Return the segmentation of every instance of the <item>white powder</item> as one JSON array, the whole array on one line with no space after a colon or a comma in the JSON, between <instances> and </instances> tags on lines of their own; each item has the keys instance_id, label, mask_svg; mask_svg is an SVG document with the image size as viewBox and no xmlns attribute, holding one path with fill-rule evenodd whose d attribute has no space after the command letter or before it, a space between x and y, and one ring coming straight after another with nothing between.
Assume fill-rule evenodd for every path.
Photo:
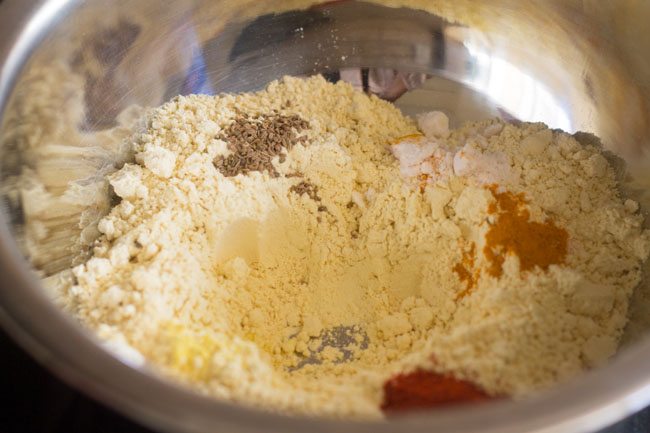
<instances>
[{"instance_id":1,"label":"white powder","mask_svg":"<svg viewBox=\"0 0 650 433\"><path fill-rule=\"evenodd\" d=\"M145 146L144 150L136 155L136 161L140 162L148 169L155 174L163 178L169 178L173 173L176 160L176 155L172 152L162 147L149 144Z\"/></svg>"},{"instance_id":2,"label":"white powder","mask_svg":"<svg viewBox=\"0 0 650 433\"><path fill-rule=\"evenodd\" d=\"M286 78L255 94L178 97L148 115L148 130L134 138L135 161L108 177L121 202L97 225L103 234L95 245L93 258L74 269L75 283L67 289L64 304L131 363L147 362L164 373L216 397L293 412L366 417L379 416L383 382L393 374L419 366L471 380L490 393L518 396L543 388L607 360L615 350L626 319L629 298L641 275L640 267L650 251L650 235L642 229L636 203L623 200L617 192L613 170L597 148L579 145L570 135L550 131L540 124L513 126L496 120L470 124L451 132L441 112L420 117L421 129L389 103L356 92L346 84L330 84L318 77L305 80ZM491 276L484 250L486 233L495 222L495 195L486 186L495 183L514 194L525 193L531 220L541 223L549 219L568 233L568 252L563 263L524 272L516 255L506 255L501 277ZM273 160L278 176L256 172L226 178L213 165L216 156L229 154L227 143L217 137L241 112L255 116L275 111L308 120L307 141L292 148L284 162ZM470 291L454 270L473 249L476 284ZM318 198L291 190L302 181L317 187ZM52 284L71 285L63 277Z\"/></svg>"}]
</instances>

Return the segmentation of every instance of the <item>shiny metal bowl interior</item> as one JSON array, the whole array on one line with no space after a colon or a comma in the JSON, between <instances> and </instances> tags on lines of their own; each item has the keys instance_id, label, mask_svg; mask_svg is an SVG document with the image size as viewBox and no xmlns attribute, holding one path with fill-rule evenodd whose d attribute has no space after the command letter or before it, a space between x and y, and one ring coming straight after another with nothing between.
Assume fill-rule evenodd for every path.
<instances>
[{"instance_id":1,"label":"shiny metal bowl interior","mask_svg":"<svg viewBox=\"0 0 650 433\"><path fill-rule=\"evenodd\" d=\"M8 197L7 180L28 165L38 164L7 132L18 127L35 95L27 89L26 77L38 77L39 68L63 63L75 70L84 95L85 111L72 116L64 106L46 113L58 124L88 132L101 131L114 125L118 114L131 104L155 107L176 94L253 91L282 76L323 74L331 80L347 79L381 94L380 77L400 72L408 92L386 95L408 114L433 109L446 110L454 123L498 115L514 120L539 121L572 132L583 131L581 139L601 138L604 146L628 161L628 172L623 188L647 209L650 196L647 152L650 148L648 106L650 99L650 3L637 1L559 0L537 1L495 0L486 1L392 0L367 3L347 1L320 3L307 0L270 1L124 0L110 2L71 0L6 0L0 7L0 110L4 125L0 132L3 191ZM0 225L0 268L4 281L0 290L0 318L4 326L42 363L85 392L160 430L171 431L310 431L581 432L600 428L650 403L650 342L644 339L649 320L648 288L644 285L635 294L624 347L611 364L528 400L419 414L378 424L288 417L209 400L160 379L146 371L131 368L103 350L96 341L49 301L18 246L23 222L19 200L6 200ZM68 85L43 76L41 97Z\"/></svg>"}]
</instances>

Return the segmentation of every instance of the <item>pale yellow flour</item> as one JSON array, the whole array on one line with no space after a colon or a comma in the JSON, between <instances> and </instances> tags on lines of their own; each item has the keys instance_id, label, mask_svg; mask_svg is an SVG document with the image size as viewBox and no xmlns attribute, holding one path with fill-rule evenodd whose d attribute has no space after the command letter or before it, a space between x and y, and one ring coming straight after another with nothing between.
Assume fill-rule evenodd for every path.
<instances>
[{"instance_id":1,"label":"pale yellow flour","mask_svg":"<svg viewBox=\"0 0 650 433\"><path fill-rule=\"evenodd\" d=\"M615 350L626 319L629 296L641 277L640 267L650 251L650 235L642 230L636 202L622 200L617 191L614 171L599 149L578 144L571 136L534 124L514 126L493 119L448 132L440 114L430 116L433 126L422 123L427 142L395 148L405 137L420 134L417 124L388 103L358 92L345 83L331 84L320 78L286 78L255 94L178 97L148 115L145 131L133 137L134 162L107 177L120 201L98 225L101 235L88 262L75 268L72 286L61 280L61 302L127 362L148 365L209 395L274 410L340 416L379 417L383 382L393 374L421 366L473 381L491 394L521 396L546 387L605 361ZM475 243L477 270L489 266L482 252L485 233L494 222L488 210L494 198L487 186L493 182L512 193L525 193L533 221L552 220L570 234L566 263L520 273L517 256L507 256L501 278L482 272L470 294L454 269ZM230 153L220 134L237 116L269 114L273 111L306 119L310 126L299 133L308 139L290 150L285 161L273 160L279 176L257 172L227 178L215 168L214 159ZM303 181L317 187L319 201L306 193L299 195L291 188ZM410 152L425 149L436 158L414 161ZM418 176L422 170L430 175L423 181ZM503 169L490 171L494 163Z\"/></svg>"}]
</instances>

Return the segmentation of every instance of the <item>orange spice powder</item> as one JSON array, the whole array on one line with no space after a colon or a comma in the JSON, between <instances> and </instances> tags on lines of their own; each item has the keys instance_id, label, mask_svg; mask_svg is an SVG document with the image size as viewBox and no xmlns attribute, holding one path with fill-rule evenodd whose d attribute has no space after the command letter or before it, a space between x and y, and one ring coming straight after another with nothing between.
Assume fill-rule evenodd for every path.
<instances>
[{"instance_id":1,"label":"orange spice powder","mask_svg":"<svg viewBox=\"0 0 650 433\"><path fill-rule=\"evenodd\" d=\"M426 189L427 184L430 177L428 174L423 173L418 176L420 193L424 193Z\"/></svg>"},{"instance_id":2,"label":"orange spice powder","mask_svg":"<svg viewBox=\"0 0 650 433\"><path fill-rule=\"evenodd\" d=\"M489 188L496 201L490 205L488 212L497 215L495 223L490 227L485 237L486 243L483 251L486 258L490 264L487 270L489 274L495 277L500 277L503 272L503 265L507 254L514 254L519 258L521 271L527 271L538 267L546 271L550 265L563 263L567 255L568 233L563 229L555 225L551 219L542 223L530 221L530 212L524 207L527 203L523 194L514 194L510 192L497 192L498 186L494 185Z\"/></svg>"},{"instance_id":3,"label":"orange spice powder","mask_svg":"<svg viewBox=\"0 0 650 433\"><path fill-rule=\"evenodd\" d=\"M424 138L424 135L420 133L413 133L415 134L411 134L399 137L391 143L396 144L405 141L419 141L419 140Z\"/></svg>"},{"instance_id":4,"label":"orange spice powder","mask_svg":"<svg viewBox=\"0 0 650 433\"><path fill-rule=\"evenodd\" d=\"M476 245L473 241L469 250L463 252L461 262L456 264L453 268L453 271L457 274L460 281L466 284L465 289L457 295L456 300L461 299L469 294L474 288L480 272L480 270L475 273L473 272L475 261Z\"/></svg>"}]
</instances>

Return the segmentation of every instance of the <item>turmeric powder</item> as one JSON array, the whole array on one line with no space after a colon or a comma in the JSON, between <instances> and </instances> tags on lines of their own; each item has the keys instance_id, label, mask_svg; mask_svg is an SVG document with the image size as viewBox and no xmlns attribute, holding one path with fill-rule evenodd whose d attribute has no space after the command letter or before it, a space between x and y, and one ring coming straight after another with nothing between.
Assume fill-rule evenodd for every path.
<instances>
[{"instance_id":1,"label":"turmeric powder","mask_svg":"<svg viewBox=\"0 0 650 433\"><path fill-rule=\"evenodd\" d=\"M476 244L472 241L469 251L464 251L462 255L462 261L454 266L453 270L457 275L461 282L465 283L466 285L465 289L457 295L456 299L458 300L468 295L473 290L481 270L477 270L475 274L473 270L475 262Z\"/></svg>"},{"instance_id":2,"label":"turmeric powder","mask_svg":"<svg viewBox=\"0 0 650 433\"><path fill-rule=\"evenodd\" d=\"M500 277L503 272L503 265L507 254L515 254L519 259L521 271L528 271L538 267L546 271L550 265L563 263L567 254L568 234L566 230L557 226L552 220L548 219L543 223L530 221L530 213L525 207L527 203L524 194L514 194L510 192L498 192L498 186L493 185L489 188L496 201L492 203L488 211L497 216L495 223L491 225L485 237L486 242L483 252L490 265L487 270L489 274L495 277Z\"/></svg>"}]
</instances>

